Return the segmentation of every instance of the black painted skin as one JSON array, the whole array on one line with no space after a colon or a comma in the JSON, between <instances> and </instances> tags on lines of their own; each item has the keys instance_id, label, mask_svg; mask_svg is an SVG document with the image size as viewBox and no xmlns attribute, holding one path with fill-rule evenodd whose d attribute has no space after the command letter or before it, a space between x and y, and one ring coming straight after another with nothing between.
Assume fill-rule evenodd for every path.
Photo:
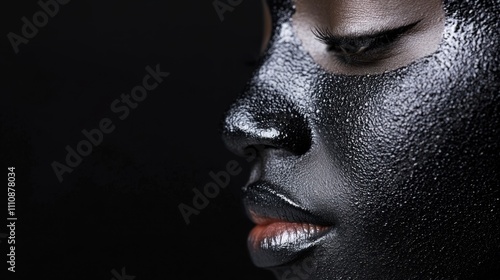
<instances>
[{"instance_id":1,"label":"black painted skin","mask_svg":"<svg viewBox=\"0 0 500 280\"><path fill-rule=\"evenodd\" d=\"M336 75L323 70L302 47L295 33L292 18L294 7L290 1L270 0L269 4L273 21L273 33L267 50L247 89L230 108L225 119L223 137L228 148L241 156L248 148L260 148L259 161L255 164L249 184L259 179L272 183L273 191L286 196L311 213L334 226L333 230L291 262L276 266L258 257L252 257L257 266L272 270L278 279L344 279L500 279L500 169L500 73L500 1L466 0L445 2L446 19L443 39L437 51L402 68L375 75ZM282 278L292 267L312 257L315 269L308 274L287 278Z\"/></svg>"}]
</instances>

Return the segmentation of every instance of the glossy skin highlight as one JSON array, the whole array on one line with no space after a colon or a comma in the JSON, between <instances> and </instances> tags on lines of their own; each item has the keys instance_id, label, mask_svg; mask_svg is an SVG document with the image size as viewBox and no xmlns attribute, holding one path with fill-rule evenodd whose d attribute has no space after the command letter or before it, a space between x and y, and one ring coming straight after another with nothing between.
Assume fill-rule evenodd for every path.
<instances>
[{"instance_id":1,"label":"glossy skin highlight","mask_svg":"<svg viewBox=\"0 0 500 280\"><path fill-rule=\"evenodd\" d=\"M445 1L441 40L432 52L425 52L400 65L392 64L369 70L351 70L326 63L313 52L320 50L307 44L308 37L294 18L299 7L291 1L268 1L273 23L271 38L260 65L244 92L228 111L225 119L223 136L228 149L242 156L257 155L248 183L243 189L243 201L249 212L256 211L260 215L289 224L306 223L328 228L321 236L312 235L289 246L275 246L268 250L256 250L249 244L251 256L257 266L272 270L279 279L295 265L311 257L315 267L307 272L308 279L493 279L498 276L500 243L500 130L500 53L500 1ZM282 223L274 231L283 232Z\"/></svg>"}]
</instances>

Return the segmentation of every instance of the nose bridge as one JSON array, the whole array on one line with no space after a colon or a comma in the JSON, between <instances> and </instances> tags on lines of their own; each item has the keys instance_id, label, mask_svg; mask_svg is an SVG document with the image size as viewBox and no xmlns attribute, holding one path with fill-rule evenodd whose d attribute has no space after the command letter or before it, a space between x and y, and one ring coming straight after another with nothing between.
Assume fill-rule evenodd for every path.
<instances>
[{"instance_id":1,"label":"nose bridge","mask_svg":"<svg viewBox=\"0 0 500 280\"><path fill-rule=\"evenodd\" d=\"M231 107L227 113L223 125L223 139L228 149L242 156L246 148L259 145L286 150L298 155L306 153L311 148L312 134L312 129L309 117L312 106L310 93L310 89L314 77L313 73L314 66L307 58L295 36L292 25L289 21L284 21L276 28L271 43L261 64L249 82L243 94Z\"/></svg>"},{"instance_id":2,"label":"nose bridge","mask_svg":"<svg viewBox=\"0 0 500 280\"><path fill-rule=\"evenodd\" d=\"M280 22L280 25L276 27L265 56L260 66L254 74L250 83L265 89L273 91L279 95L286 95L290 100L299 105L307 107L311 98L309 89L313 84L314 80L321 71L318 66L304 49L296 35L290 17L286 21Z\"/></svg>"}]
</instances>

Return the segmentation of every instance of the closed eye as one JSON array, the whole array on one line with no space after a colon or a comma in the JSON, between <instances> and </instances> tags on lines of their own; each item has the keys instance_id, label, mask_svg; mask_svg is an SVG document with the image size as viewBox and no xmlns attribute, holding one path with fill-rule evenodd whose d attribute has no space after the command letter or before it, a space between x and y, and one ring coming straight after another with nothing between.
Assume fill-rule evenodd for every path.
<instances>
[{"instance_id":1,"label":"closed eye","mask_svg":"<svg viewBox=\"0 0 500 280\"><path fill-rule=\"evenodd\" d=\"M376 55L376 52L382 52L399 39L403 35L408 32L421 21L418 21L413 23L393 29L376 32L375 34L360 35L354 36L340 36L334 35L330 29L326 28L317 27L312 31L316 38L327 46L327 50L340 58L346 59L352 62L356 62L356 56L367 55L365 54ZM365 57L359 60L365 61L370 58ZM373 59L377 58L375 55Z\"/></svg>"}]
</instances>

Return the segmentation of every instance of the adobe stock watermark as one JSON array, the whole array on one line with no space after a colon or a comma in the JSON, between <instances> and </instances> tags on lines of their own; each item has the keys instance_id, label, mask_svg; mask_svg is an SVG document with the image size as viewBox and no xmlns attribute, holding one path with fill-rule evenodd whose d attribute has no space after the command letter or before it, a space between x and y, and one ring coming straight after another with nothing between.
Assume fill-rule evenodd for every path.
<instances>
[{"instance_id":1,"label":"adobe stock watermark","mask_svg":"<svg viewBox=\"0 0 500 280\"><path fill-rule=\"evenodd\" d=\"M224 17L224 13L229 12L233 12L236 7L240 5L243 1L244 0L214 0L212 3L213 6L221 22L223 22L225 18Z\"/></svg>"},{"instance_id":2,"label":"adobe stock watermark","mask_svg":"<svg viewBox=\"0 0 500 280\"><path fill-rule=\"evenodd\" d=\"M211 181L205 184L202 189L195 188L191 189L194 195L191 200L191 204L181 203L177 206L187 226L191 223L191 216L195 215L196 216L200 214L202 210L206 208L210 204L210 200L216 198L220 193L221 189L225 189L230 184L231 178L240 174L243 170L238 161L234 160L229 160L225 166L225 170L221 170L217 172L211 171L208 174L211 179ZM245 159L247 162L251 162L256 159L260 151L265 148L259 146L253 146L247 150L245 154Z\"/></svg>"},{"instance_id":3,"label":"adobe stock watermark","mask_svg":"<svg viewBox=\"0 0 500 280\"><path fill-rule=\"evenodd\" d=\"M98 147L103 142L105 134L109 134L115 130L116 126L111 118L103 117L99 122L97 127L89 130L85 129L81 130L83 139L76 144L75 148L69 145L65 146L66 154L64 164L58 161L52 161L51 166L59 182L63 183L63 176L67 173L72 173L74 169L82 163L83 159L91 154L94 148ZM144 101L148 97L148 93L157 88L171 73L165 72L161 72L159 63L153 68L149 66L145 68L148 74L143 77L142 84L132 88L130 94L121 94L120 98L115 99L110 105L110 111L116 114L118 119L122 121L126 120L130 115L132 110L136 109L139 105L139 103Z\"/></svg>"},{"instance_id":4,"label":"adobe stock watermark","mask_svg":"<svg viewBox=\"0 0 500 280\"><path fill-rule=\"evenodd\" d=\"M38 33L40 28L45 27L48 23L50 18L54 17L59 13L60 9L60 5L64 5L68 4L71 0L49 0L45 1L41 0L37 2L41 9L33 14L31 20L24 16L20 19L24 24L22 25L20 35L13 32L8 32L7 37L16 55L19 53L19 46L22 44L28 44L29 40L34 38Z\"/></svg>"},{"instance_id":5,"label":"adobe stock watermark","mask_svg":"<svg viewBox=\"0 0 500 280\"><path fill-rule=\"evenodd\" d=\"M114 277L110 279L112 280L131 280L135 279L135 276L129 275L127 275L125 267L122 267L121 272L121 274L116 271L116 269L112 269L111 272L113 275Z\"/></svg>"}]
</instances>

